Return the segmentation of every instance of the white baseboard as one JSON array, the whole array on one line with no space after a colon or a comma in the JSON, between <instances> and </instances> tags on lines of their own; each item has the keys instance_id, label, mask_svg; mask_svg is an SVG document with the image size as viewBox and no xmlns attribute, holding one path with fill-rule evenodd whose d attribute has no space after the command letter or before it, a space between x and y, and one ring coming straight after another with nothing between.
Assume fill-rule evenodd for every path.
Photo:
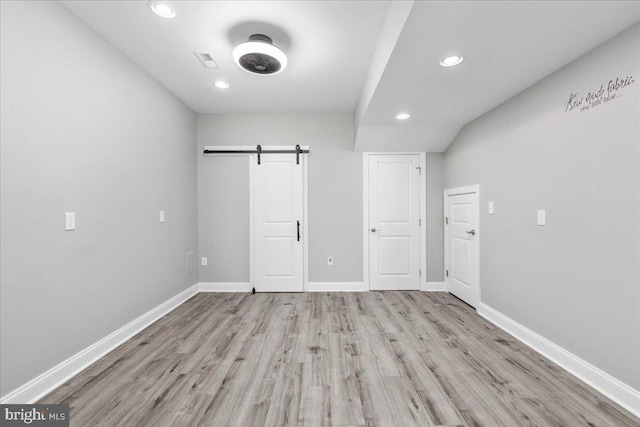
<instances>
[{"instance_id":1,"label":"white baseboard","mask_svg":"<svg viewBox=\"0 0 640 427\"><path fill-rule=\"evenodd\" d=\"M307 292L356 292L367 291L363 282L309 282L307 288Z\"/></svg>"},{"instance_id":2,"label":"white baseboard","mask_svg":"<svg viewBox=\"0 0 640 427\"><path fill-rule=\"evenodd\" d=\"M485 318L533 349L557 364L578 378L632 413L640 418L640 392L552 342L534 332L485 304L480 303L478 313Z\"/></svg>"},{"instance_id":3,"label":"white baseboard","mask_svg":"<svg viewBox=\"0 0 640 427\"><path fill-rule=\"evenodd\" d=\"M366 291L363 282L309 282L307 288L307 292L353 292ZM200 292L251 292L251 287L250 283L244 282L199 282L198 287Z\"/></svg>"},{"instance_id":4,"label":"white baseboard","mask_svg":"<svg viewBox=\"0 0 640 427\"><path fill-rule=\"evenodd\" d=\"M445 282L426 282L426 286L423 284L421 284L421 291L438 292L444 292L446 291Z\"/></svg>"},{"instance_id":5,"label":"white baseboard","mask_svg":"<svg viewBox=\"0 0 640 427\"><path fill-rule=\"evenodd\" d=\"M197 285L194 285L156 307L107 336L88 347L13 391L0 398L0 404L32 404L114 349L198 293Z\"/></svg>"},{"instance_id":6,"label":"white baseboard","mask_svg":"<svg viewBox=\"0 0 640 427\"><path fill-rule=\"evenodd\" d=\"M251 287L250 283L246 282L201 282L197 284L199 292L251 292Z\"/></svg>"},{"instance_id":7,"label":"white baseboard","mask_svg":"<svg viewBox=\"0 0 640 427\"><path fill-rule=\"evenodd\" d=\"M194 285L146 313L15 390L0 398L0 404L32 404L102 357L186 301L199 292L250 292L250 283L199 283ZM480 303L478 311L479 314L535 350L548 358L640 418L640 392L525 327L485 304ZM366 291L363 282L309 282L307 290L311 292L343 292ZM442 282L429 282L424 290L431 291L445 290Z\"/></svg>"}]
</instances>

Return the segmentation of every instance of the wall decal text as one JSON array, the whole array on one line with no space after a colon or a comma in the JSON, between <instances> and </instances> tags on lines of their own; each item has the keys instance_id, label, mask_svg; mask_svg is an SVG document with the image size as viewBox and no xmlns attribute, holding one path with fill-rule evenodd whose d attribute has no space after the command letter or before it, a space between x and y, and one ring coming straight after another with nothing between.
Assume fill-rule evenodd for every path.
<instances>
[{"instance_id":1,"label":"wall decal text","mask_svg":"<svg viewBox=\"0 0 640 427\"><path fill-rule=\"evenodd\" d=\"M565 103L565 112L574 111L585 111L621 97L619 91L633 84L634 80L633 76L629 76L622 78L618 77L605 84L603 83L598 90L589 92L585 95L580 97L578 93L571 93L568 100Z\"/></svg>"}]
</instances>

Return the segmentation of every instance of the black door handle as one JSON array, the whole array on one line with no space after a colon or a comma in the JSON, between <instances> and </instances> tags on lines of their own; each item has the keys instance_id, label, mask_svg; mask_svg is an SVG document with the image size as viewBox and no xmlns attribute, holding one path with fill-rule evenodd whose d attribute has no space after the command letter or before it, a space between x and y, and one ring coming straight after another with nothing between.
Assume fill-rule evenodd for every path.
<instances>
[{"instance_id":1,"label":"black door handle","mask_svg":"<svg viewBox=\"0 0 640 427\"><path fill-rule=\"evenodd\" d=\"M297 241L300 241L300 222L298 219L297 224Z\"/></svg>"}]
</instances>

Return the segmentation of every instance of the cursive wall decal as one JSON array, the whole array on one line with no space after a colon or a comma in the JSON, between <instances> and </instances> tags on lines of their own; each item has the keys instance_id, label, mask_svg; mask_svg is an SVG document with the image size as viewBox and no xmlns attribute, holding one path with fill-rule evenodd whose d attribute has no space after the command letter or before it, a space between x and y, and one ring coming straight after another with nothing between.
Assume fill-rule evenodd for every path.
<instances>
[{"instance_id":1,"label":"cursive wall decal","mask_svg":"<svg viewBox=\"0 0 640 427\"><path fill-rule=\"evenodd\" d=\"M610 80L606 85L602 83L598 90L590 92L583 96L581 98L578 93L571 93L568 100L565 103L565 112L574 111L585 111L621 97L619 91L633 84L634 80L633 76L628 76L623 78L617 78Z\"/></svg>"}]
</instances>

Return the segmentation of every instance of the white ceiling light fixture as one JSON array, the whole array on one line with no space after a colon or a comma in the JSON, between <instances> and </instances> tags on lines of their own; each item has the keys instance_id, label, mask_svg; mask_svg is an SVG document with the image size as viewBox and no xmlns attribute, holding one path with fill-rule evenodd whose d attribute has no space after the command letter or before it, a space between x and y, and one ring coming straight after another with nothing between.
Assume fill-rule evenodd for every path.
<instances>
[{"instance_id":1,"label":"white ceiling light fixture","mask_svg":"<svg viewBox=\"0 0 640 427\"><path fill-rule=\"evenodd\" d=\"M458 65L463 62L464 58L463 56L459 55L452 55L442 59L439 64L444 67L452 67Z\"/></svg>"},{"instance_id":2,"label":"white ceiling light fixture","mask_svg":"<svg viewBox=\"0 0 640 427\"><path fill-rule=\"evenodd\" d=\"M218 81L214 83L215 86L220 89L227 89L231 86L229 84L223 81Z\"/></svg>"},{"instance_id":3,"label":"white ceiling light fixture","mask_svg":"<svg viewBox=\"0 0 640 427\"><path fill-rule=\"evenodd\" d=\"M176 12L170 5L165 2L159 1L149 1L148 4L149 9L157 15L163 18L172 18L176 16Z\"/></svg>"},{"instance_id":4,"label":"white ceiling light fixture","mask_svg":"<svg viewBox=\"0 0 640 427\"><path fill-rule=\"evenodd\" d=\"M410 118L411 117L410 114L406 113L401 113L397 115L394 117L398 120L406 120Z\"/></svg>"},{"instance_id":5,"label":"white ceiling light fixture","mask_svg":"<svg viewBox=\"0 0 640 427\"><path fill-rule=\"evenodd\" d=\"M247 71L255 74L268 75L278 74L286 68L287 64L287 58L284 52L272 44L272 39L267 36L260 34L255 34L249 37L249 41L240 44L233 49L233 58L237 65Z\"/></svg>"}]
</instances>

